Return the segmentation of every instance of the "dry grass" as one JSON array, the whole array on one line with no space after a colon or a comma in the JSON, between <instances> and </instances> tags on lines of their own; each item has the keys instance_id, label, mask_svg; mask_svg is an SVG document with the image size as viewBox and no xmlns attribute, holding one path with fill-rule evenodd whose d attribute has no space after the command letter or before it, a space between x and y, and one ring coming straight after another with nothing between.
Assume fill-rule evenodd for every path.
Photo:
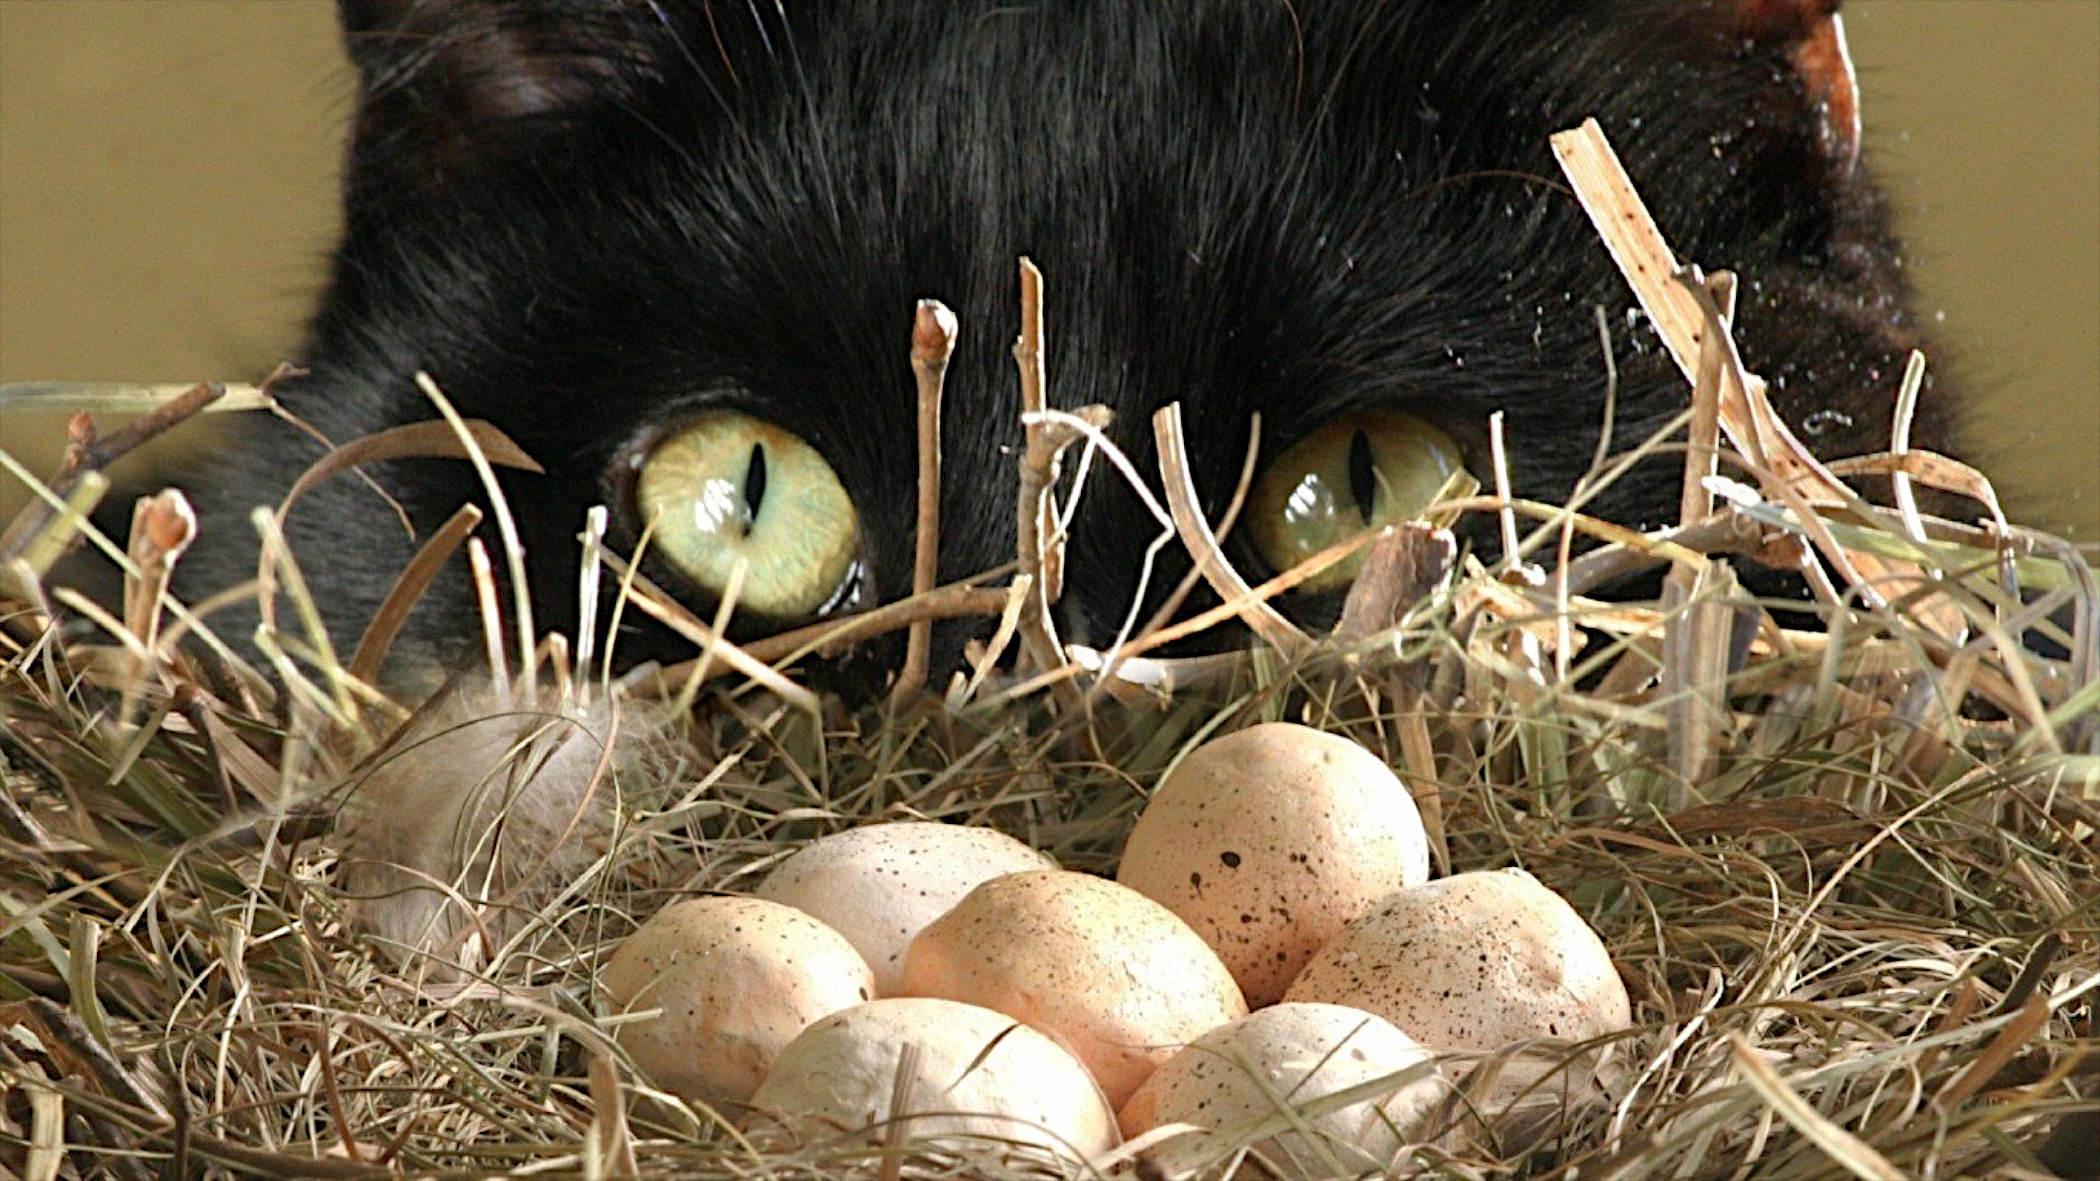
<instances>
[{"instance_id":1,"label":"dry grass","mask_svg":"<svg viewBox=\"0 0 2100 1181\"><path fill-rule=\"evenodd\" d=\"M497 674L419 716L353 677L298 618L279 621L280 681L213 652L167 602L162 574L187 535L173 508L143 512L128 546L129 603L116 617L46 583L48 560L85 529L77 513L40 513L9 533L0 651L0 1165L22 1177L1006 1177L1056 1172L988 1147L822 1143L785 1154L746 1141L730 1113L654 1096L621 1059L592 986L594 964L642 917L692 891L738 890L807 838L876 818L910 815L1004 827L1076 868L1109 871L1144 793L1195 741L1257 720L1293 719L1352 736L1400 770L1431 824L1439 872L1520 864L1573 900L1611 947L1637 1016L1597 1087L1498 1121L1454 1110L1410 1159L1424 1177L1756 1178L2042 1176L2035 1151L2065 1113L2100 1111L2100 606L2090 569L2071 546L2007 525L1969 529L1855 504L1781 453L1753 377L1695 349L1685 368L1699 390L1686 508L1711 505L1700 452L1723 430L1763 482L1666 537L1630 536L1566 509L1486 496L1450 500L1441 513L1499 512L1521 552L1554 551L1578 531L1608 542L1544 577L1522 565L1451 564L1445 538L1423 527L1372 540L1372 561L1335 635L1309 638L1277 615L1254 650L1200 662L1150 661L1144 628L1124 653L1057 655L1030 604L1054 554L1023 554L1028 588L935 590L938 610L1005 611L1019 662L933 695L853 711L816 699L765 666L815 642L806 635L735 651L610 565L604 597L671 616L706 652L690 665L607 683L497 609L490 630ZM361 932L340 804L478 724L499 728L462 782L487 787L578 742L588 769L572 810L514 821L567 840L559 855L486 859L458 883L452 920L389 942ZM1812 563L1822 627L1786 630L1735 585L1729 553ZM1255 1175L1236 1149L1271 1130L1253 1126L1202 1151L1129 1155L1115 1172ZM1584 592L1613 572L1661 562L1673 570L1661 603L1599 603ZM1857 466L1987 495L1980 476L1900 448ZM1187 504L1170 505L1183 537L1242 613L1279 586L1246 588L1185 520ZM1703 324L1726 321L1726 283L1683 286ZM93 462L63 477L57 503L93 497ZM467 451L496 441L459 430Z\"/></svg>"}]
</instances>

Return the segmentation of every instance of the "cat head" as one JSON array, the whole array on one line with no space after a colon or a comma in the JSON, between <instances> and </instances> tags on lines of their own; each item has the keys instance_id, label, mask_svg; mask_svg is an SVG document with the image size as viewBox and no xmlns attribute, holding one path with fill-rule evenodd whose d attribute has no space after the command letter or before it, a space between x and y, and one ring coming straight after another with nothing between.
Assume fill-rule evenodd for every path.
<instances>
[{"instance_id":1,"label":"cat head","mask_svg":"<svg viewBox=\"0 0 2100 1181\"><path fill-rule=\"evenodd\" d=\"M1257 474L1225 550L1252 582L1362 525L1409 514L1453 466L1487 474L1486 420L1504 414L1518 496L1560 500L1591 465L1610 390L1615 449L1639 443L1683 411L1688 395L1554 169L1545 137L1590 115L1602 120L1673 242L1744 276L1740 332L1748 358L1811 444L1841 452L1878 449L1913 328L1883 205L1857 159L1857 96L1829 6L1816 2L1628 3L996 4L854 0L773 4L345 0L343 15L360 86L345 180L346 229L290 407L336 441L431 414L414 377L427 371L467 416L492 420L547 469L506 478L545 616L572 610L577 530L588 505L609 505L618 547L644 546L643 571L708 619L739 559L745 564L733 635L748 636L902 597L911 587L917 458L908 330L919 298L943 300L963 322L945 393L939 575L951 581L1013 560L1021 421L1011 345L1018 325L1015 260L1028 255L1046 274L1049 404L1111 409L1108 437L1155 486L1154 411L1179 402L1199 498L1212 521L1223 515L1251 447ZM1068 637L1099 643L1157 603L1188 566L1145 503L1102 461L1072 507L1063 616ZM357 625L410 545L377 497L347 482L292 514L308 573ZM463 464L387 464L378 479L425 531L478 490ZM1673 519L1679 471L1667 461L1637 468L1589 502L1590 512L1641 527ZM473 633L456 578L419 609L410 639ZM1333 617L1340 586L1294 594L1284 609L1316 623ZM877 644L847 670L877 680L895 653ZM617 639L628 659L670 651L640 631ZM987 623L945 629L948 655ZM1919 433L1935 437L1942 415L1930 401Z\"/></svg>"}]
</instances>

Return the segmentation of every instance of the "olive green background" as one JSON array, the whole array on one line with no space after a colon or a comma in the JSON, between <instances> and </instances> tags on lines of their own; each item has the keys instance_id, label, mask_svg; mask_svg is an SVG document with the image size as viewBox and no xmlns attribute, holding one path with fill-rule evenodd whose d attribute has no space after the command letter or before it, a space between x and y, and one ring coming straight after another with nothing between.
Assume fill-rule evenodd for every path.
<instances>
[{"instance_id":1,"label":"olive green background","mask_svg":"<svg viewBox=\"0 0 2100 1181\"><path fill-rule=\"evenodd\" d=\"M292 353L333 233L338 148L351 88L327 3L313 0L0 0L0 381L255 379ZM1942 314L1940 367L1956 375L1972 406L1970 445L2024 518L2100 542L2100 4L2090 0L1853 0L1846 21L1862 79L1869 159L1897 196L1927 311ZM0 443L19 454L51 426L14 415L0 420Z\"/></svg>"}]
</instances>

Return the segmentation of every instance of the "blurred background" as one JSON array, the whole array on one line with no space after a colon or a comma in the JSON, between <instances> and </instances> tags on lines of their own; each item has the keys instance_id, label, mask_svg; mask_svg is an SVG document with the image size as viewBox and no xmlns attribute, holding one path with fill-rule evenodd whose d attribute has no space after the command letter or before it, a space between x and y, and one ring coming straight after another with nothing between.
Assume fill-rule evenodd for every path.
<instances>
[{"instance_id":1,"label":"blurred background","mask_svg":"<svg viewBox=\"0 0 2100 1181\"><path fill-rule=\"evenodd\" d=\"M259 379L294 350L334 232L338 152L351 86L327 0L0 0L0 381ZM1861 79L1869 158L1899 206L1926 312L1941 316L1938 367L1952 373L1970 399L1971 447L2022 521L2100 543L2100 2L2081 0L1851 0L1845 17ZM57 433L57 419L0 418L0 444L19 454ZM0 489L0 515L20 499L12 486Z\"/></svg>"}]
</instances>

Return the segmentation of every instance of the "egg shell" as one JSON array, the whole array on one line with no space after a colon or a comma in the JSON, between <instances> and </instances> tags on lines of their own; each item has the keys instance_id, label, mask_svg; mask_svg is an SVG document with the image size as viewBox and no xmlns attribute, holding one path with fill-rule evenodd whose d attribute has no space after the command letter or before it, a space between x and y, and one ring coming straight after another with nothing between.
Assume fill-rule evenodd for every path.
<instances>
[{"instance_id":1,"label":"egg shell","mask_svg":"<svg viewBox=\"0 0 2100 1181\"><path fill-rule=\"evenodd\" d=\"M904 953L918 932L984 881L1007 873L1058 868L1054 859L997 830L925 821L898 821L845 830L815 840L777 865L754 894L800 908L844 935L874 969L877 995L895 995L901 986Z\"/></svg>"},{"instance_id":2,"label":"egg shell","mask_svg":"<svg viewBox=\"0 0 2100 1181\"><path fill-rule=\"evenodd\" d=\"M1279 1112L1282 1105L1299 1109L1308 1131L1289 1130L1255 1143L1254 1149L1279 1176L1306 1177L1328 1173L1339 1163L1349 1175L1382 1172L1447 1088L1427 1049L1380 1017L1345 1005L1284 1002L1202 1034L1155 1071L1120 1110L1123 1135L1133 1138L1161 1124L1184 1123L1203 1129L1233 1130ZM1425 1066L1421 1076L1338 1109L1302 1116L1302 1108L1325 1096L1417 1067Z\"/></svg>"},{"instance_id":3,"label":"egg shell","mask_svg":"<svg viewBox=\"0 0 2100 1181\"><path fill-rule=\"evenodd\" d=\"M1314 951L1389 894L1428 879L1428 844L1415 803L1404 785L1380 759L1348 739L1290 723L1266 723L1211 741L1189 753L1156 789L1127 841L1116 879L1173 910L1212 946L1255 1008L1277 1001Z\"/></svg>"},{"instance_id":4,"label":"egg shell","mask_svg":"<svg viewBox=\"0 0 2100 1181\"><path fill-rule=\"evenodd\" d=\"M1437 1051L1493 1051L1516 1041L1542 1037L1581 1042L1630 1027L1629 997L1601 939L1563 898L1520 869L1458 874L1395 893L1316 954L1286 993L1286 1000L1349 1004L1378 1014Z\"/></svg>"},{"instance_id":5,"label":"egg shell","mask_svg":"<svg viewBox=\"0 0 2100 1181\"><path fill-rule=\"evenodd\" d=\"M751 1104L761 1116L752 1125L772 1127L793 1143L832 1138L841 1132L867 1128L870 1140L885 1140L892 1118L908 1117L910 1139L966 1136L1031 1144L1067 1159L1089 1160L1120 1142L1113 1111L1083 1064L1050 1038L996 1011L940 998L888 998L845 1009L816 1021L782 1050ZM908 1047L916 1053L901 1106L897 1096L900 1066Z\"/></svg>"},{"instance_id":6,"label":"egg shell","mask_svg":"<svg viewBox=\"0 0 2100 1181\"><path fill-rule=\"evenodd\" d=\"M1040 871L1008 875L985 882L918 935L907 954L903 985L911 995L940 996L998 1010L1056 1037L1088 1067L1113 1105L1120 1106L1159 1063L1197 1035L1248 1012L1238 987L1207 945L1168 909L1117 883L1077 872Z\"/></svg>"},{"instance_id":7,"label":"egg shell","mask_svg":"<svg viewBox=\"0 0 2100 1181\"><path fill-rule=\"evenodd\" d=\"M756 1090L776 1055L813 1020L871 998L874 987L872 971L844 937L802 911L779 903L747 897L705 897L666 906L626 939L600 969L599 984L615 1012L661 1008L659 1016L620 1026L615 1036L637 1065L654 1083L684 1098L711 1103L744 1101Z\"/></svg>"}]
</instances>

